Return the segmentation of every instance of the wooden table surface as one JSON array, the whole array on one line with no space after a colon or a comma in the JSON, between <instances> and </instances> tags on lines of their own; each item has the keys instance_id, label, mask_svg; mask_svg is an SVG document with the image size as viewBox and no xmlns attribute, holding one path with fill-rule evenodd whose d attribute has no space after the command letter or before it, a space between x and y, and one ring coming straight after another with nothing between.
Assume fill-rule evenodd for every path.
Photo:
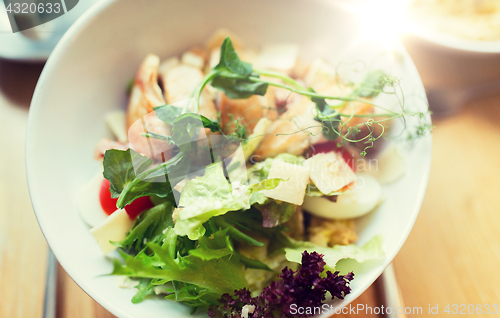
<instances>
[{"instance_id":1,"label":"wooden table surface","mask_svg":"<svg viewBox=\"0 0 500 318\"><path fill-rule=\"evenodd\" d=\"M492 304L500 302L500 234L498 227L500 219L500 95L475 99L467 104L461 113L435 122L432 169L426 196L421 211L414 228L407 241L393 263L406 307L423 307L423 315L408 315L408 317L427 316L428 305L438 306L441 313L447 304ZM0 61L0 317L42 317L47 257L47 245L37 224L30 202L26 181L24 165L24 140L30 99L42 65L25 65ZM113 317L83 292L61 268L58 280L58 318ZM363 304L374 307L379 304L376 287L370 287L354 304ZM360 315L364 317L376 317L376 315Z\"/></svg>"}]
</instances>

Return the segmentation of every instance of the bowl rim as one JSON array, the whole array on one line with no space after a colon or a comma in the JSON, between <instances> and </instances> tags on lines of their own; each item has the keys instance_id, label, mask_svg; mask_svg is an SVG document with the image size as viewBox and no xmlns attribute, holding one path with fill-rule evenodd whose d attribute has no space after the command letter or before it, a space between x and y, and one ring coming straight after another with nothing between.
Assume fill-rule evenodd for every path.
<instances>
[{"instance_id":1,"label":"bowl rim","mask_svg":"<svg viewBox=\"0 0 500 318\"><path fill-rule=\"evenodd\" d=\"M26 176L32 207L40 229L48 244L48 248L51 249L59 264L66 272L69 276L85 293L111 313L118 317L123 316L123 312L112 304L106 299L100 296L91 289L87 282L77 278L75 271L69 266L67 266L65 259L58 257L61 253L54 242L57 238L52 236L49 232L44 231L44 219L40 218L36 208L38 199L33 190L31 180L33 177L32 169L30 163L31 158L33 158L31 148L30 137L32 133L33 122L41 108L37 106L42 84L57 65L59 58L65 54L71 43L71 38L76 36L86 28L92 21L93 17L100 14L119 0L101 0L94 4L87 10L75 21L61 38L48 58L39 77L30 105L28 116L25 144L25 156Z\"/></svg>"},{"instance_id":2,"label":"bowl rim","mask_svg":"<svg viewBox=\"0 0 500 318\"><path fill-rule=\"evenodd\" d=\"M63 268L77 285L88 295L112 314L118 317L128 317L126 313L93 290L84 280L79 278L75 270L68 266L64 257L58 258L62 253L54 242L58 239L43 230L47 228L44 219L39 217L36 207L39 201L38 196L34 194L31 180L33 179L32 165L29 163L34 159L30 137L33 133L32 128L40 109L38 106L43 84L56 67L61 56L65 55L74 37L85 30L95 17L120 1L118 0L101 0L80 16L59 41L44 67L39 79L32 99L28 116L25 151L26 176L33 209L38 223L46 241ZM339 307L346 307L368 289L383 271L394 259L406 241L413 227L420 210L426 190L430 173L432 154L432 136L427 136L419 141L428 152L425 156L422 168L424 173L420 180L415 206L409 216L409 222L391 255L386 253L379 271L371 280L366 280L365 284L359 286L355 292L350 294L347 298L337 303ZM416 67L403 45L398 41L401 52L408 57L408 66L411 77L415 79L415 84L421 87L423 92L423 84ZM326 5L334 5L330 1L323 0L315 0ZM347 8L341 2L335 4Z\"/></svg>"},{"instance_id":3,"label":"bowl rim","mask_svg":"<svg viewBox=\"0 0 500 318\"><path fill-rule=\"evenodd\" d=\"M421 27L414 27L410 33L420 38L439 46L458 50L464 52L468 52L482 54L496 54L500 53L500 40L488 41L465 39L444 33L437 31L433 31L427 30Z\"/></svg>"}]
</instances>

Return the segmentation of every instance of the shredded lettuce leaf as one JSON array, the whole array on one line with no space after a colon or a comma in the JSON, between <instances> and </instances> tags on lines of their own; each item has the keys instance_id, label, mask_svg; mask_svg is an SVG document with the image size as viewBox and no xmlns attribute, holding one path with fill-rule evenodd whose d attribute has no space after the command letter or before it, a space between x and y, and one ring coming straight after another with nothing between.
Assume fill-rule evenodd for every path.
<instances>
[{"instance_id":1,"label":"shredded lettuce leaf","mask_svg":"<svg viewBox=\"0 0 500 318\"><path fill-rule=\"evenodd\" d=\"M248 174L250 183L254 183L259 182L267 178L269 174L272 164L276 160L280 160L288 163L300 165L305 161L305 157L297 156L290 154L286 153L282 153L273 158L268 158L262 162L258 162L248 169Z\"/></svg>"},{"instance_id":2,"label":"shredded lettuce leaf","mask_svg":"<svg viewBox=\"0 0 500 318\"><path fill-rule=\"evenodd\" d=\"M174 208L173 200L169 200L141 213L135 221L132 229L124 240L114 244L119 247L127 249L134 248L137 252L144 248L146 242L151 242L160 243L160 241L163 237L163 230L169 227L173 227L172 213Z\"/></svg>"},{"instance_id":3,"label":"shredded lettuce leaf","mask_svg":"<svg viewBox=\"0 0 500 318\"><path fill-rule=\"evenodd\" d=\"M204 260L208 260L219 259L226 256L234 254L234 248L231 242L230 237L227 233L229 229L225 229L213 233L210 237L202 236L198 241L198 247L195 249L189 251L190 255L192 255Z\"/></svg>"},{"instance_id":4,"label":"shredded lettuce leaf","mask_svg":"<svg viewBox=\"0 0 500 318\"><path fill-rule=\"evenodd\" d=\"M167 228L165 235L165 240L161 245L156 243L148 243L146 247L153 252L148 254L143 250L135 256L129 255L122 251L119 251L126 264L122 264L119 260L115 259L112 275L123 275L131 277L161 279L164 283L174 281L192 284L204 289L209 293L218 296L227 292L232 292L236 289L248 287L243 274L243 268L236 258L232 259L229 255L224 257L207 261L192 255L184 256L176 255L176 236L173 228Z\"/></svg>"},{"instance_id":5,"label":"shredded lettuce leaf","mask_svg":"<svg viewBox=\"0 0 500 318\"><path fill-rule=\"evenodd\" d=\"M285 251L287 260L300 264L303 252L306 251L310 253L312 252L316 252L324 255L324 260L329 269L335 269L337 262L343 259L355 259L359 264L370 260L382 259L384 256L384 252L382 248L383 239L381 235L377 235L364 245L360 247L354 244L348 245L336 245L331 248L318 246L309 242L295 242L301 246L294 248L286 248Z\"/></svg>"},{"instance_id":6,"label":"shredded lettuce leaf","mask_svg":"<svg viewBox=\"0 0 500 318\"><path fill-rule=\"evenodd\" d=\"M279 183L280 179L269 179L263 180L248 187L242 184L230 184L226 179L223 169L222 162L218 162L206 167L204 176L198 177L187 182L183 189L179 203L179 212L177 221L175 225L176 234L183 236L187 235L192 240L197 240L206 233L203 224L213 217L225 214L230 211L245 210L250 208L250 198L252 194L264 190L274 189Z\"/></svg>"}]
</instances>

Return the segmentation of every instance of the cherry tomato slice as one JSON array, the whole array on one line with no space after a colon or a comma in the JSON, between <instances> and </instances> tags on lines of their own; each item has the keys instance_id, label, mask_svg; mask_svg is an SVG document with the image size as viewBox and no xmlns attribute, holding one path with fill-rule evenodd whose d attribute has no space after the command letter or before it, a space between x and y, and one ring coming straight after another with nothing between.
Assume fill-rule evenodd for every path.
<instances>
[{"instance_id":1,"label":"cherry tomato slice","mask_svg":"<svg viewBox=\"0 0 500 318\"><path fill-rule=\"evenodd\" d=\"M99 198L101 206L105 213L109 215L116 211L117 210L116 205L118 198L114 198L116 199L111 198L110 187L110 181L106 179L103 179L100 190L99 194Z\"/></svg>"},{"instance_id":2,"label":"cherry tomato slice","mask_svg":"<svg viewBox=\"0 0 500 318\"><path fill-rule=\"evenodd\" d=\"M99 198L101 206L105 213L109 215L117 210L116 205L118 198L111 198L110 187L110 183L108 179L103 179L100 190L99 194ZM136 199L125 207L126 212L132 220L136 218L139 214L145 210L152 208L154 205L151 201L149 197L141 197Z\"/></svg>"},{"instance_id":3,"label":"cherry tomato slice","mask_svg":"<svg viewBox=\"0 0 500 318\"><path fill-rule=\"evenodd\" d=\"M136 199L128 205L125 206L125 209L130 218L133 220L142 212L151 208L155 206L154 205L148 196L144 196L146 197L140 197Z\"/></svg>"},{"instance_id":4,"label":"cherry tomato slice","mask_svg":"<svg viewBox=\"0 0 500 318\"><path fill-rule=\"evenodd\" d=\"M344 148L340 148L340 149L336 151L336 152L341 154L343 158L350 168L355 172L356 172L356 161L354 157L348 150Z\"/></svg>"}]
</instances>

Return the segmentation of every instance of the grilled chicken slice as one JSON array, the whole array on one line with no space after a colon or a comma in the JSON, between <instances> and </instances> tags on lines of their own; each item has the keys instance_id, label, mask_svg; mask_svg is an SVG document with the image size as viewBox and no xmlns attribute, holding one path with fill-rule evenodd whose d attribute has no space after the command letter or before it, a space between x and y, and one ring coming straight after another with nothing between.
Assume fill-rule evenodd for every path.
<instances>
[{"instance_id":1,"label":"grilled chicken slice","mask_svg":"<svg viewBox=\"0 0 500 318\"><path fill-rule=\"evenodd\" d=\"M183 64L178 65L166 70L162 69L160 75L162 79L164 90L165 98L168 104L172 104L192 97L193 93L204 78L204 74L199 68Z\"/></svg>"},{"instance_id":2,"label":"grilled chicken slice","mask_svg":"<svg viewBox=\"0 0 500 318\"><path fill-rule=\"evenodd\" d=\"M300 155L312 144L320 143L325 141L321 131L320 123L314 120L316 110L315 105L310 99L301 96L293 105L288 105L289 109L270 125L267 131L268 135L265 136L259 147L255 152L256 157L260 160L274 157L281 153L288 153L296 155Z\"/></svg>"},{"instance_id":3,"label":"grilled chicken slice","mask_svg":"<svg viewBox=\"0 0 500 318\"><path fill-rule=\"evenodd\" d=\"M252 133L259 120L264 117L271 119L271 120L277 118L277 113L273 91L269 90L265 96L255 95L246 99L230 99L225 94L221 94L220 105L222 125L225 132L230 133L234 132L237 122L245 127L248 134Z\"/></svg>"},{"instance_id":4,"label":"grilled chicken slice","mask_svg":"<svg viewBox=\"0 0 500 318\"><path fill-rule=\"evenodd\" d=\"M160 63L159 57L153 54L148 54L140 66L136 75L132 89L127 110L127 117L126 119L127 129L137 120L154 110L153 107L164 105L165 103L160 86L158 84L158 70Z\"/></svg>"},{"instance_id":5,"label":"grilled chicken slice","mask_svg":"<svg viewBox=\"0 0 500 318\"><path fill-rule=\"evenodd\" d=\"M160 75L162 80L165 96L167 103L175 105L175 104L186 100L194 96L193 94L204 78L203 72L198 68L190 65L180 64L174 65L175 61L164 65L160 68ZM217 109L212 97L207 88L204 88L200 97L199 104L199 113L211 119L217 120ZM189 108L194 109L194 101L190 101ZM206 133L210 133L208 129Z\"/></svg>"},{"instance_id":6,"label":"grilled chicken slice","mask_svg":"<svg viewBox=\"0 0 500 318\"><path fill-rule=\"evenodd\" d=\"M154 112L154 107L166 104L161 89L158 84L158 70L160 63L159 57L150 53L141 64L136 75L129 102L126 116L129 144L132 149L151 158L158 160L168 160L171 156L171 146L165 141L157 139L144 137L143 133L150 132L165 135L171 135L171 127L157 118Z\"/></svg>"}]
</instances>

